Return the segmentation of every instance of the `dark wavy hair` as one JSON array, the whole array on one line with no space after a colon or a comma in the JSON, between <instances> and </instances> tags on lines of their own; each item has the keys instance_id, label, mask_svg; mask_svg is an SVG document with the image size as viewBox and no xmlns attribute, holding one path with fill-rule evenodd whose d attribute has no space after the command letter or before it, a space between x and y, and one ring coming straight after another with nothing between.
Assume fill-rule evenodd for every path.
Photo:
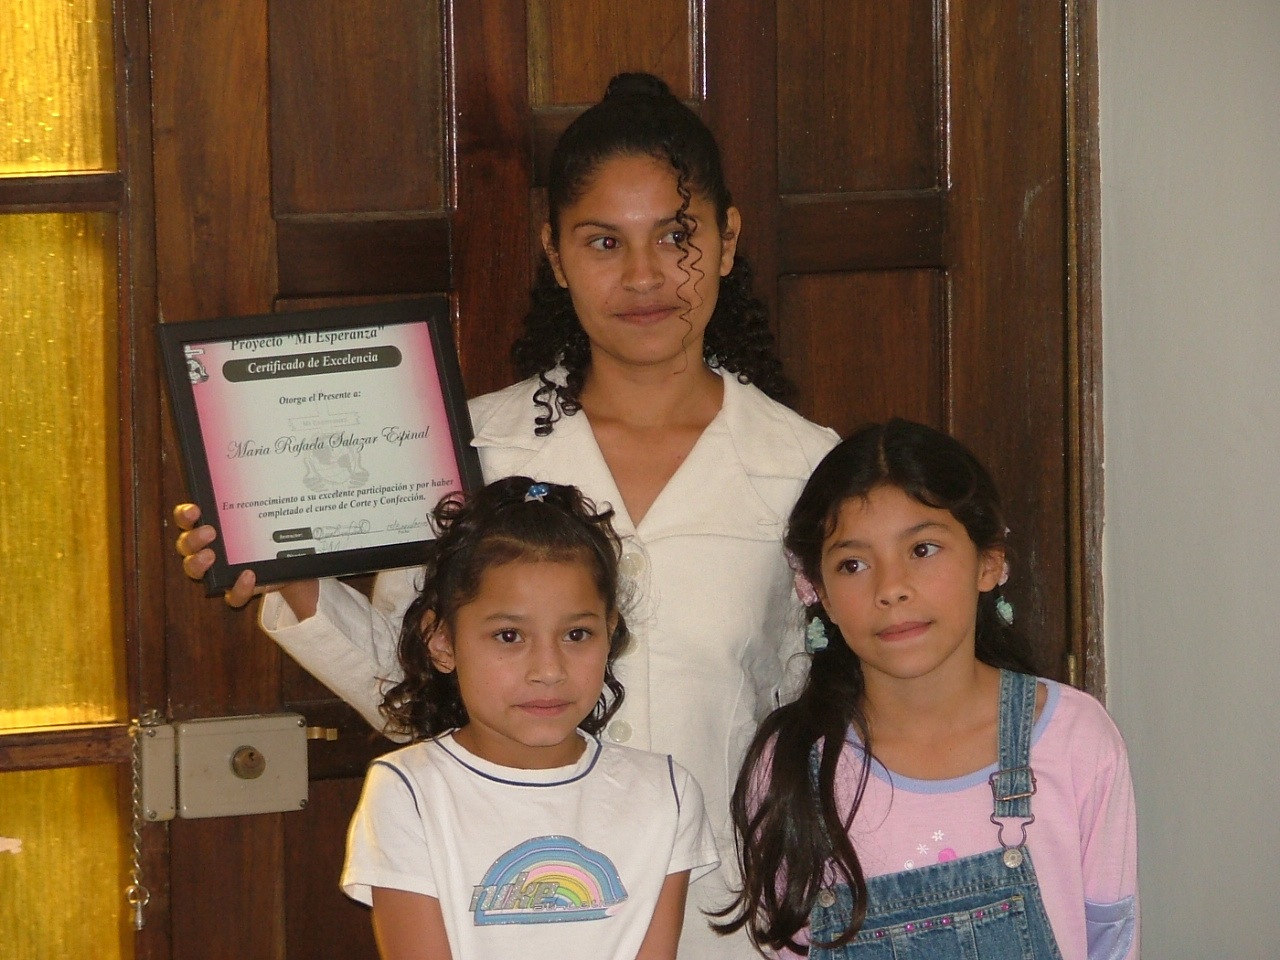
<instances>
[{"instance_id":1,"label":"dark wavy hair","mask_svg":"<svg viewBox=\"0 0 1280 960\"><path fill-rule=\"evenodd\" d=\"M562 134L551 156L548 178L548 215L552 244L558 246L560 221L564 209L582 197L602 164L618 156L648 156L671 164L682 203L675 217L688 237L694 230L686 211L695 195L711 202L720 231L725 231L732 201L724 177L718 145L707 126L656 77L642 73L622 73L612 79L602 100L579 116ZM512 349L512 359L520 377L540 376L541 383L534 400L543 411L536 419L536 433L546 435L562 415L572 415L580 409L580 394L590 362L590 344L574 310L569 292L558 284L545 256L539 265L523 330ZM749 263L739 254L730 273L719 280L719 295L704 335L703 360L737 375L741 383L751 382L774 399L787 402L793 390L782 371L763 303L752 294L752 273ZM681 245L686 256L681 265L689 277L706 275L688 246ZM557 383L547 374L557 366L565 368L565 383Z\"/></svg>"},{"instance_id":2,"label":"dark wavy hair","mask_svg":"<svg viewBox=\"0 0 1280 960\"><path fill-rule=\"evenodd\" d=\"M743 887L736 901L718 916L730 918L716 927L726 933L745 927L757 945L808 952L795 938L807 924L816 894L834 875L853 891L854 914L849 928L831 946L849 943L865 918L867 886L859 859L847 835L868 781L873 748L864 706L865 686L862 665L818 602L807 609L807 620L820 619L830 642L813 656L809 676L798 699L767 716L750 746L731 801ZM976 457L961 442L932 428L901 419L860 428L831 451L816 468L792 510L784 542L811 581L820 583L822 546L836 528L841 507L850 500L864 499L878 487L894 487L929 507L947 510L960 522L979 551L1006 548L1006 525L995 483ZM1000 586L979 595L975 623L976 657L986 664L1027 673L1035 673L1030 643L997 612ZM862 741L861 764L851 810L838 810L835 795L837 764L851 728ZM817 789L811 769L812 757L818 757Z\"/></svg>"},{"instance_id":3,"label":"dark wavy hair","mask_svg":"<svg viewBox=\"0 0 1280 960\"><path fill-rule=\"evenodd\" d=\"M430 738L468 723L468 715L460 694L456 672L440 672L431 659L427 643L440 624L454 628L458 611L477 596L485 570L514 561L582 563L590 569L609 616L615 617L605 674L605 687L595 708L578 726L590 735L600 732L621 705L625 691L611 668L628 643L629 635L618 601L620 542L612 526L613 509L598 510L575 486L540 484L546 492L539 500L528 497L536 481L517 475L497 481L472 494L445 496L433 511L433 524L438 536L429 545L420 593L405 612L397 653L405 678L386 693L381 709L392 728L411 734L416 739Z\"/></svg>"}]
</instances>

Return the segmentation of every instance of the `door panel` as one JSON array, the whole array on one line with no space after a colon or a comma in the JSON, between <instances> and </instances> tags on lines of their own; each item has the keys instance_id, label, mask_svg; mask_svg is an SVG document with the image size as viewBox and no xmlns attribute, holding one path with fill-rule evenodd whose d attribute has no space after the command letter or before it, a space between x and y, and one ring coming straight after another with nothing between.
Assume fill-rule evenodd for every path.
<instances>
[{"instance_id":1,"label":"door panel","mask_svg":"<svg viewBox=\"0 0 1280 960\"><path fill-rule=\"evenodd\" d=\"M270 129L273 215L278 228L278 293L283 296L410 294L450 288L450 225L446 211L445 142L446 103L441 7L405 0L380 5L376 16L352 17L349 3L270 0L268 10Z\"/></svg>"},{"instance_id":2,"label":"door panel","mask_svg":"<svg viewBox=\"0 0 1280 960\"><path fill-rule=\"evenodd\" d=\"M752 262L804 414L844 431L865 420L901 415L952 428L994 467L1009 502L1017 579L1010 586L1020 623L1039 641L1045 672L1058 675L1083 618L1071 583L1087 579L1068 530L1078 397L1069 374L1064 7L1004 0L885 4L871 0L666 0L624 8L598 0L442 3L395 1L357 19L336 0L225 0L217 5L151 0L157 298L164 323L441 292L450 295L464 379L472 396L512 381L507 353L528 303L547 157L560 131L620 68L656 71L709 122L723 146L727 176L745 223L740 249ZM368 759L391 746L260 635L252 616L204 598L169 562L164 582L168 715L176 719L282 709L300 710L322 737L310 743L311 798L304 812L170 825L172 955L185 958L374 957L367 912L343 899L336 886L345 830ZM164 434L164 504L186 499L168 419Z\"/></svg>"},{"instance_id":3,"label":"door panel","mask_svg":"<svg viewBox=\"0 0 1280 960\"><path fill-rule=\"evenodd\" d=\"M285 955L292 958L368 958L375 960L377 956L368 911L341 892L338 883L346 847L333 839L341 839L359 797L362 782L358 776L343 779L312 781L307 810L285 817Z\"/></svg>"},{"instance_id":4,"label":"door panel","mask_svg":"<svg viewBox=\"0 0 1280 960\"><path fill-rule=\"evenodd\" d=\"M1009 588L1020 622L1037 641L1041 670L1062 676L1070 637L1066 511L1067 399L1066 230L1063 8L1018 2L881 4L783 0L771 11L772 29L742 30L731 5L708 7L709 97L718 97L717 67L733 72L752 62L760 99L770 88L765 65L776 64L776 118L765 124L736 109L708 106L728 156L777 155L777 182L769 193L758 185L761 170L738 175L757 178L743 206L743 251L750 256L763 249L764 292L778 283L776 319L788 369L800 387L800 410L845 432L861 422L894 414L918 417L955 432L991 466L1007 495L1016 578ZM833 351L850 379L832 388ZM889 280L898 271L939 281ZM759 240L752 226L760 221L775 232ZM723 63L715 54L722 46L733 52L733 63Z\"/></svg>"},{"instance_id":5,"label":"door panel","mask_svg":"<svg viewBox=\"0 0 1280 960\"><path fill-rule=\"evenodd\" d=\"M666 78L676 96L686 99L693 97L695 46L691 41L700 5L694 0L651 0L635 11L621 11L612 0L528 0L528 89L533 108L593 103L600 98L609 79L619 72L641 70Z\"/></svg>"},{"instance_id":6,"label":"door panel","mask_svg":"<svg viewBox=\"0 0 1280 960\"><path fill-rule=\"evenodd\" d=\"M934 189L940 180L939 107L935 11L931 3L888 4L874 0L853 0L838 4L814 0L778 0L777 15L779 193L810 194Z\"/></svg>"},{"instance_id":7,"label":"door panel","mask_svg":"<svg viewBox=\"0 0 1280 960\"><path fill-rule=\"evenodd\" d=\"M950 4L947 24L952 136L947 234L950 257L951 367L949 426L976 449L1000 481L1008 509L1012 558L1020 575L1008 586L1020 623L1039 644L1041 670L1063 678L1074 627L1069 612L1070 561L1067 555L1068 355L1065 123L1062 81L1066 74L1063 8L1050 4L1003 2Z\"/></svg>"},{"instance_id":8,"label":"door panel","mask_svg":"<svg viewBox=\"0 0 1280 960\"><path fill-rule=\"evenodd\" d=\"M276 218L347 213L368 216L438 212L445 206L444 149L445 108L441 8L418 0L385 0L366 16L353 16L351 4L342 0L272 0L268 3L271 124L272 193Z\"/></svg>"},{"instance_id":9,"label":"door panel","mask_svg":"<svg viewBox=\"0 0 1280 960\"><path fill-rule=\"evenodd\" d=\"M282 885L282 814L172 821L170 828L170 883L172 956L176 958L234 957L258 960L286 956L283 940L284 899Z\"/></svg>"},{"instance_id":10,"label":"door panel","mask_svg":"<svg viewBox=\"0 0 1280 960\"><path fill-rule=\"evenodd\" d=\"M270 204L267 32L266 6L258 0L232 0L216 4L192 4L177 0L154 0L151 9L157 304L162 322L269 311L276 288L275 225ZM257 960L283 958L281 875L282 814L172 822L169 826L169 923L153 913L144 940L152 941L166 925L172 944L150 947L151 955L198 958L233 957ZM280 657L261 636L252 617L207 599L170 563L165 565L167 704L151 704L174 720L272 711L279 705ZM187 500L170 419L165 416L163 502L169 505ZM171 541L154 547L171 552Z\"/></svg>"},{"instance_id":11,"label":"door panel","mask_svg":"<svg viewBox=\"0 0 1280 960\"><path fill-rule=\"evenodd\" d=\"M450 3L453 28L449 59L454 71L453 114L448 123L454 158L451 261L455 270L452 291L463 380L472 396L503 387L511 382L507 350L513 339L513 320L524 315L533 274L530 259L522 255L530 243L529 196L532 174L529 95L526 73L527 14L522 3Z\"/></svg>"},{"instance_id":12,"label":"door panel","mask_svg":"<svg viewBox=\"0 0 1280 960\"><path fill-rule=\"evenodd\" d=\"M785 365L801 383L802 392L812 409L823 411L822 420L844 435L865 419L882 420L894 414L929 423L941 422L942 396L933 386L940 381L945 348L942 318L943 277L936 270L904 269L900 270L869 270L784 276L781 281L779 315L784 318L808 318L808 323L786 323L782 325L780 346Z\"/></svg>"}]
</instances>

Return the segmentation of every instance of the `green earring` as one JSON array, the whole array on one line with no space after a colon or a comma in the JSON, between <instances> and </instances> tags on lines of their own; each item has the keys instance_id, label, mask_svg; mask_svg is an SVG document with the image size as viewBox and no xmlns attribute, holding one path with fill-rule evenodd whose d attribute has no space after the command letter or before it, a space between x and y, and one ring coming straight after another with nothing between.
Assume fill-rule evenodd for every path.
<instances>
[{"instance_id":1,"label":"green earring","mask_svg":"<svg viewBox=\"0 0 1280 960\"><path fill-rule=\"evenodd\" d=\"M827 648L828 642L825 626L821 618L816 616L808 623L805 634L805 651L811 655Z\"/></svg>"}]
</instances>

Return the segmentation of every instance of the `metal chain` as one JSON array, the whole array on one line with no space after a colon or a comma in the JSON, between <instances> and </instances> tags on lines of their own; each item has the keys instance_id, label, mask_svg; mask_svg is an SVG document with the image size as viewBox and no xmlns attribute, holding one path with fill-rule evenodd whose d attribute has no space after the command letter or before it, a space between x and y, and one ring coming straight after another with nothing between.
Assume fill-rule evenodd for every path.
<instances>
[{"instance_id":1,"label":"metal chain","mask_svg":"<svg viewBox=\"0 0 1280 960\"><path fill-rule=\"evenodd\" d=\"M154 737L154 731L148 731L146 727L160 723L157 711L148 711L141 720L135 719L131 721L129 732L132 740L131 763L132 793L131 858L130 883L124 890L125 898L133 913L133 928L137 931L143 930L145 924L144 909L150 901L150 892L142 883L141 845L143 823L141 769L141 737L149 735Z\"/></svg>"}]
</instances>

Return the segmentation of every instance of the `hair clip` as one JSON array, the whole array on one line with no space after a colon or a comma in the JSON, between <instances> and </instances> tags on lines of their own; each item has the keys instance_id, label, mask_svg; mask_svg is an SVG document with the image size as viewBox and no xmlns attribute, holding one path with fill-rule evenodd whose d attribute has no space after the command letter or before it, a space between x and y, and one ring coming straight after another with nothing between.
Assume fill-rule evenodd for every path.
<instances>
[{"instance_id":1,"label":"hair clip","mask_svg":"<svg viewBox=\"0 0 1280 960\"><path fill-rule=\"evenodd\" d=\"M545 483L534 483L529 488L524 498L524 502L532 502L530 501L544 502L546 497L550 492L550 486Z\"/></svg>"},{"instance_id":2,"label":"hair clip","mask_svg":"<svg viewBox=\"0 0 1280 960\"><path fill-rule=\"evenodd\" d=\"M795 592L803 605L807 607L815 605L819 602L819 597L813 584L804 573L800 559L791 550L783 550L787 563L793 574L793 584Z\"/></svg>"},{"instance_id":3,"label":"hair clip","mask_svg":"<svg viewBox=\"0 0 1280 960\"><path fill-rule=\"evenodd\" d=\"M808 607L819 603L819 598L816 588L803 572L795 572L793 578L794 589L802 604Z\"/></svg>"}]
</instances>

